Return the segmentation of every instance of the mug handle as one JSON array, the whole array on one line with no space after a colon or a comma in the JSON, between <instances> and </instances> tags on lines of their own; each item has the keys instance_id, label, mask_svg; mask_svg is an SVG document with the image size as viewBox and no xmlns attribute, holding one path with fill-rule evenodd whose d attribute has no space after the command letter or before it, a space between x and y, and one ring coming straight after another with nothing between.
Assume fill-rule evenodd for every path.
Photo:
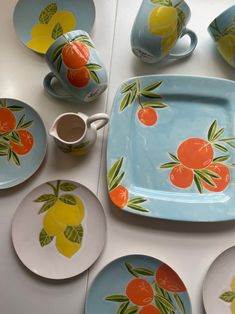
<instances>
[{"instance_id":1,"label":"mug handle","mask_svg":"<svg viewBox=\"0 0 235 314\"><path fill-rule=\"evenodd\" d=\"M183 58L188 56L193 52L196 47L198 40L197 35L192 30L185 28L181 36L180 37L181 39L184 35L188 35L189 36L191 40L189 48L184 52L178 54L170 53L168 56L171 58L179 58L177 59Z\"/></svg>"},{"instance_id":2,"label":"mug handle","mask_svg":"<svg viewBox=\"0 0 235 314\"><path fill-rule=\"evenodd\" d=\"M94 122L100 120L100 121L95 124L96 130L98 130L103 127L108 123L109 119L108 115L104 113L97 113L99 114L95 114L91 116L87 119L87 123L88 127Z\"/></svg>"},{"instance_id":3,"label":"mug handle","mask_svg":"<svg viewBox=\"0 0 235 314\"><path fill-rule=\"evenodd\" d=\"M52 79L57 77L51 72L49 72L45 77L43 81L43 85L45 90L52 96L56 98L63 99L71 98L71 96L69 95L63 95L57 94L57 92L52 88L51 83Z\"/></svg>"}]
</instances>

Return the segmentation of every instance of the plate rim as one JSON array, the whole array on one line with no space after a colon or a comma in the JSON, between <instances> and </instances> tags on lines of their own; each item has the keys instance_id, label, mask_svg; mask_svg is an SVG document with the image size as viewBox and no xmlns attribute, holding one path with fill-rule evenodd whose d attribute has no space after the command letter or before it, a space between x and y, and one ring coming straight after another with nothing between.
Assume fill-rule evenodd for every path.
<instances>
[{"instance_id":1,"label":"plate rim","mask_svg":"<svg viewBox=\"0 0 235 314\"><path fill-rule=\"evenodd\" d=\"M102 204L99 199L94 192L90 190L87 186L77 181L70 179L66 179L60 178L58 179L54 178L56 179L51 179L47 181L44 181L33 188L22 198L17 207L12 218L11 225L11 240L15 253L20 261L24 266L27 270L40 277L52 280L63 280L71 278L73 278L80 275L89 269L93 265L94 265L101 255L105 247L107 240L107 220L103 205ZM101 248L98 255L96 257L86 268L78 273L77 272L70 275L63 276L57 277L50 276L46 276L35 271L27 265L26 264L22 259L15 245L14 238L14 227L15 219L17 214L20 209L21 205L26 198L33 192L37 189L49 182L53 182L57 181L58 180L75 183L79 186L86 190L96 199L97 203L99 203L100 211L103 217L104 229L103 227L104 240Z\"/></svg>"},{"instance_id":2,"label":"plate rim","mask_svg":"<svg viewBox=\"0 0 235 314\"><path fill-rule=\"evenodd\" d=\"M28 106L37 116L42 126L42 130L44 131L45 139L44 151L42 155L42 157L36 168L27 176L17 183L9 184L6 186L2 186L1 183L1 179L0 182L0 191L3 190L7 189L12 188L19 185L23 183L29 179L38 171L44 160L46 156L48 146L47 131L45 125L41 116L38 112L38 111L33 108L32 106L25 102L21 100L14 98L7 98L1 97L0 100L5 99L3 100L15 101L24 105L26 105L26 109Z\"/></svg>"}]
</instances>

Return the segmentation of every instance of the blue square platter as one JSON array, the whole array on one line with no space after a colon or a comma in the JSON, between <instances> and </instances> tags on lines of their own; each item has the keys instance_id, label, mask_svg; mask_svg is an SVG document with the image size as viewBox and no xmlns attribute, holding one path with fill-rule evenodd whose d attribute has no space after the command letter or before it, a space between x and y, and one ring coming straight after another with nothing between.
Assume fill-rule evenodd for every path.
<instances>
[{"instance_id":1,"label":"blue square platter","mask_svg":"<svg viewBox=\"0 0 235 314\"><path fill-rule=\"evenodd\" d=\"M235 105L235 83L229 80L207 77L176 75L152 75L131 78L121 84L117 91L113 104L109 130L107 152L107 176L108 190L111 201L119 208L137 214L157 218L184 221L218 221L231 220L235 218L235 185L234 181L235 147L234 115Z\"/></svg>"}]
</instances>

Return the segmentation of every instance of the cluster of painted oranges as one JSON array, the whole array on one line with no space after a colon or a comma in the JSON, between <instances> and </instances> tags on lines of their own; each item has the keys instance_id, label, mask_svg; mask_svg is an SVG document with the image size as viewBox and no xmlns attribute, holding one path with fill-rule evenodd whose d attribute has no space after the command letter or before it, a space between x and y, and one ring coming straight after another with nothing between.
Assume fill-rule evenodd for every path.
<instances>
[{"instance_id":1,"label":"cluster of painted oranges","mask_svg":"<svg viewBox=\"0 0 235 314\"><path fill-rule=\"evenodd\" d=\"M90 56L90 52L88 47L85 43L78 41L68 42L63 48L62 51L62 58L64 65L68 68L67 73L67 78L70 83L74 86L79 87L77 88L85 87L88 83L90 79L90 74L87 68L86 69L86 64L88 63Z\"/></svg>"},{"instance_id":2,"label":"cluster of painted oranges","mask_svg":"<svg viewBox=\"0 0 235 314\"><path fill-rule=\"evenodd\" d=\"M133 311L133 313L144 314L162 314L166 307L164 300L168 300L168 311L170 306L174 307L172 300L169 293L173 293L176 298L179 297L177 293L182 293L186 291L186 287L180 278L175 271L165 264L161 264L154 273L150 269L151 274L154 278L153 282L150 282L144 278L137 277L128 282L125 291L125 295L114 295L106 297L107 301L123 302L124 301L127 307L130 306L128 313ZM128 267L132 267L130 263Z\"/></svg>"},{"instance_id":3,"label":"cluster of painted oranges","mask_svg":"<svg viewBox=\"0 0 235 314\"><path fill-rule=\"evenodd\" d=\"M175 163L172 163L173 167L171 170L169 177L172 184L177 187L182 188L190 188L194 180L197 184L201 184L204 189L215 192L220 192L226 189L230 181L230 171L227 165L221 162L217 161L220 158L214 158L214 153L213 144L206 140L199 138L188 138L179 145L177 151L177 157L172 155L175 160ZM164 168L164 165L161 167ZM196 180L200 180L199 182Z\"/></svg>"},{"instance_id":4,"label":"cluster of painted oranges","mask_svg":"<svg viewBox=\"0 0 235 314\"><path fill-rule=\"evenodd\" d=\"M31 150L33 146L34 140L32 133L25 129L30 125L32 121L28 122L22 121L24 120L24 116L21 117L18 122L14 113L10 108L11 107L3 106L0 109L0 150L1 156L10 156L12 152L16 155L23 155L27 154Z\"/></svg>"}]
</instances>

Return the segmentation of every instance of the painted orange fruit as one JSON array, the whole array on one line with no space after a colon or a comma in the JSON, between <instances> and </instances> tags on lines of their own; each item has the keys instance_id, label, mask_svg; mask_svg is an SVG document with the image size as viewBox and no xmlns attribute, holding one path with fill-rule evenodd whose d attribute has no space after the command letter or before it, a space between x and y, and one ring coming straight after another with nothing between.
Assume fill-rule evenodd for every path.
<instances>
[{"instance_id":1,"label":"painted orange fruit","mask_svg":"<svg viewBox=\"0 0 235 314\"><path fill-rule=\"evenodd\" d=\"M82 67L87 64L88 61L90 56L89 48L84 43L77 41L73 42L71 42L65 45L62 50L62 58L63 62L68 68L73 69L77 69Z\"/></svg>"},{"instance_id":2,"label":"painted orange fruit","mask_svg":"<svg viewBox=\"0 0 235 314\"><path fill-rule=\"evenodd\" d=\"M157 270L155 274L155 280L158 285L162 288L167 290L171 292L181 292L186 291L186 288L184 284L180 278L175 271L165 264L161 264L159 268Z\"/></svg>"},{"instance_id":3,"label":"painted orange fruit","mask_svg":"<svg viewBox=\"0 0 235 314\"><path fill-rule=\"evenodd\" d=\"M157 123L158 116L156 110L155 111L152 107L146 106L145 107L138 110L138 118L141 123L147 126L152 126Z\"/></svg>"},{"instance_id":4,"label":"painted orange fruit","mask_svg":"<svg viewBox=\"0 0 235 314\"><path fill-rule=\"evenodd\" d=\"M215 184L215 186L212 186L202 180L202 183L205 188L210 191L216 192L220 192L226 189L230 181L230 173L229 168L225 165L221 163L217 162L218 163L213 163L209 165L206 169L207 169L219 175L221 177L219 178L211 178Z\"/></svg>"},{"instance_id":5,"label":"painted orange fruit","mask_svg":"<svg viewBox=\"0 0 235 314\"><path fill-rule=\"evenodd\" d=\"M186 167L193 169L200 169L205 168L212 162L214 154L213 148L210 142L200 138L189 138L181 143L178 148L177 152L178 158L182 164Z\"/></svg>"},{"instance_id":6,"label":"painted orange fruit","mask_svg":"<svg viewBox=\"0 0 235 314\"><path fill-rule=\"evenodd\" d=\"M9 109L5 107L1 107L0 110L0 134L10 133L11 132L15 129L16 125L16 118L14 114Z\"/></svg>"},{"instance_id":7,"label":"painted orange fruit","mask_svg":"<svg viewBox=\"0 0 235 314\"><path fill-rule=\"evenodd\" d=\"M118 185L118 186L109 192L110 197L112 201L117 207L121 208L125 207L128 201L128 191L124 186L120 185Z\"/></svg>"},{"instance_id":8,"label":"painted orange fruit","mask_svg":"<svg viewBox=\"0 0 235 314\"><path fill-rule=\"evenodd\" d=\"M81 67L83 68L72 70L74 69L69 69L67 73L67 77L70 83L74 86L79 88L84 87L87 85L90 79L90 75L88 69L87 71L86 67Z\"/></svg>"},{"instance_id":9,"label":"painted orange fruit","mask_svg":"<svg viewBox=\"0 0 235 314\"><path fill-rule=\"evenodd\" d=\"M161 312L158 308L151 304L145 306L137 313L142 314L161 314Z\"/></svg>"},{"instance_id":10,"label":"painted orange fruit","mask_svg":"<svg viewBox=\"0 0 235 314\"><path fill-rule=\"evenodd\" d=\"M136 278L129 282L126 288L126 294L130 301L134 304L140 306L144 306L152 302L154 295L153 289L152 288L149 282L144 279L138 278Z\"/></svg>"},{"instance_id":11,"label":"painted orange fruit","mask_svg":"<svg viewBox=\"0 0 235 314\"><path fill-rule=\"evenodd\" d=\"M11 148L16 154L20 155L24 155L28 153L31 150L34 143L34 139L32 133L27 130L21 129L20 129L15 132L18 134L20 141L19 143L15 143L12 141L9 142Z\"/></svg>"},{"instance_id":12,"label":"painted orange fruit","mask_svg":"<svg viewBox=\"0 0 235 314\"><path fill-rule=\"evenodd\" d=\"M175 166L171 171L169 176L170 178L171 183L177 187L182 188L187 188L191 186L193 181L194 175L192 170L188 168L186 168L182 165L177 165L179 166Z\"/></svg>"}]
</instances>

